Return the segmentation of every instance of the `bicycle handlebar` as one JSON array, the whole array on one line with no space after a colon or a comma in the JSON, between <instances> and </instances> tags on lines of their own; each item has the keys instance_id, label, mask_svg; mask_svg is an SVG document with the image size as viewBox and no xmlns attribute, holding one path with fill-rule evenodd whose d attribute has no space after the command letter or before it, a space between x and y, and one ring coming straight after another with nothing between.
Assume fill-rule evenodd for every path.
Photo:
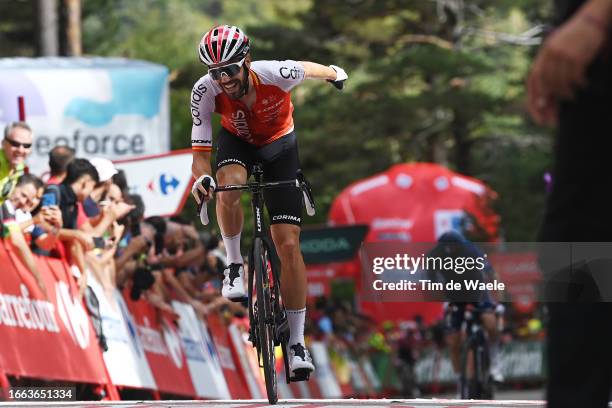
<instances>
[{"instance_id":1,"label":"bicycle handlebar","mask_svg":"<svg viewBox=\"0 0 612 408\"><path fill-rule=\"evenodd\" d=\"M293 186L300 189L302 191L307 214L310 216L315 216L315 204L310 185L301 172L298 172L296 178L292 180L265 182L252 182L244 184L219 186L214 192L237 191L248 190L253 193L259 191L270 188ZM206 202L201 203L199 210L200 219L203 225L207 225L209 221Z\"/></svg>"}]
</instances>

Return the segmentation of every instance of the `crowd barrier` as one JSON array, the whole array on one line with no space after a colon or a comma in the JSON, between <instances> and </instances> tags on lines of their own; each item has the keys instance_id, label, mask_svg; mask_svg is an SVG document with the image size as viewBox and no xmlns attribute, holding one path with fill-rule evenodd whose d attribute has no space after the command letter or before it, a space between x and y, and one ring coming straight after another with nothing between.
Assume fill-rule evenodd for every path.
<instances>
[{"instance_id":1,"label":"crowd barrier","mask_svg":"<svg viewBox=\"0 0 612 408\"><path fill-rule=\"evenodd\" d=\"M8 377L21 377L45 380L95 384L107 388L106 399L120 399L120 389L149 390L154 398L159 398L161 393L193 399L262 399L266 396L263 374L258 365L256 353L248 340L248 320L235 318L229 322L214 313L201 320L191 305L176 301L171 302L173 309L179 318L177 323L144 300L132 301L127 293L122 293L116 288L104 288L92 275L88 282L98 300L103 332L106 339L107 351L102 351L86 308L80 298L68 265L62 260L44 257L35 258L47 290L46 297L41 291L31 273L22 266L9 245L0 240L0 390L8 386ZM392 354L383 352L356 356L346 351L338 351L317 340L309 344L317 369L310 381L286 384L280 353L277 359L280 376L278 383L280 398L332 398L389 396L389 390L401 389ZM535 342L509 344L501 350L502 369L507 379L543 379L543 344ZM447 354L433 349L423 351L415 367L417 383L424 388L452 382L454 377Z\"/></svg>"},{"instance_id":2,"label":"crowd barrier","mask_svg":"<svg viewBox=\"0 0 612 408\"><path fill-rule=\"evenodd\" d=\"M32 274L19 262L10 245L0 240L0 389L7 386L9 377L96 384L107 388L107 399L119 399L118 389L126 388L152 391L152 395L169 394L189 398L214 399L265 399L265 382L257 361L257 354L248 340L248 320L234 319L228 323L216 314L210 314L203 322L190 305L173 300L172 306L179 318L177 323L144 300L135 301L115 288L106 289L92 276L88 277L89 286L98 299L102 331L106 339L107 351L102 351L85 305L81 300L69 267L63 260L45 257L35 257L46 288L46 296L41 292ZM279 391L282 398L339 398L359 395L373 389L371 381L359 361L346 358L331 358L325 343L314 341L309 344L318 368L311 381L287 385L284 378L284 370L280 370Z\"/></svg>"}]
</instances>

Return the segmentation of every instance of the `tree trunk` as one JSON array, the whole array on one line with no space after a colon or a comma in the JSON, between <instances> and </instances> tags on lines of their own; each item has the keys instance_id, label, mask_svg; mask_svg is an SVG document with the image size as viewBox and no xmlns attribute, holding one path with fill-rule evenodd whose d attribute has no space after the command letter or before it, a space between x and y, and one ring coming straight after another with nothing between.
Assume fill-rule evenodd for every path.
<instances>
[{"instance_id":1,"label":"tree trunk","mask_svg":"<svg viewBox=\"0 0 612 408\"><path fill-rule=\"evenodd\" d=\"M454 160L457 171L463 174L471 175L471 142L469 135L467 123L460 111L454 110L454 118L451 125L451 129L454 141Z\"/></svg>"},{"instance_id":2,"label":"tree trunk","mask_svg":"<svg viewBox=\"0 0 612 408\"><path fill-rule=\"evenodd\" d=\"M67 55L72 56L82 56L81 24L81 0L64 0L66 15L66 25Z\"/></svg>"},{"instance_id":3,"label":"tree trunk","mask_svg":"<svg viewBox=\"0 0 612 408\"><path fill-rule=\"evenodd\" d=\"M37 0L39 45L41 56L57 56L59 49L58 22L57 5L56 0Z\"/></svg>"}]
</instances>

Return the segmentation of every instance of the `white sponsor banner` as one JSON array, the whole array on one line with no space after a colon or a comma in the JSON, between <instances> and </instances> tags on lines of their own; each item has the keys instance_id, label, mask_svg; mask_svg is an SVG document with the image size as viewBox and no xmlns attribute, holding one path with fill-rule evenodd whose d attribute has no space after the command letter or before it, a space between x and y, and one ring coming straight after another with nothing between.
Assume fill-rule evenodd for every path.
<instances>
[{"instance_id":1,"label":"white sponsor banner","mask_svg":"<svg viewBox=\"0 0 612 408\"><path fill-rule=\"evenodd\" d=\"M119 291L115 289L107 295L99 282L91 273L88 279L88 284L98 299L103 331L107 341L108 350L103 353L104 360L112 381L116 385L140 388L157 389L156 384L150 368L148 364L143 346L137 332L136 326L129 312Z\"/></svg>"},{"instance_id":2,"label":"white sponsor banner","mask_svg":"<svg viewBox=\"0 0 612 408\"><path fill-rule=\"evenodd\" d=\"M145 216L169 216L179 213L189 195L193 180L191 172L191 160L192 154L190 150L180 150L156 156L128 160L115 163L116 168L125 171L130 188L130 192L141 196L145 205Z\"/></svg>"},{"instance_id":3,"label":"white sponsor banner","mask_svg":"<svg viewBox=\"0 0 612 408\"><path fill-rule=\"evenodd\" d=\"M325 344L317 341L312 343L310 347L311 352L316 365L315 378L321 391L323 398L342 398L342 392L330 363L329 358Z\"/></svg>"},{"instance_id":4,"label":"white sponsor banner","mask_svg":"<svg viewBox=\"0 0 612 408\"><path fill-rule=\"evenodd\" d=\"M167 152L170 146L168 69L164 66L143 61L97 57L93 58L14 58L0 59L0 126L19 119L17 97L24 96L26 120L34 130L34 142L28 164L32 173L41 174L48 169L48 153L55 145L64 144L74 148L78 157L105 157L111 159L120 159Z\"/></svg>"},{"instance_id":5,"label":"white sponsor banner","mask_svg":"<svg viewBox=\"0 0 612 408\"><path fill-rule=\"evenodd\" d=\"M199 397L218 399L230 399L230 393L221 368L213 356L213 352L209 348L207 342L202 336L202 331L200 327L200 320L198 319L192 306L178 301L172 301L172 306L174 310L180 317L178 326L181 339L186 355L188 367L195 391Z\"/></svg>"},{"instance_id":6,"label":"white sponsor banner","mask_svg":"<svg viewBox=\"0 0 612 408\"><path fill-rule=\"evenodd\" d=\"M356 392L367 392L367 383L365 378L357 363L350 357L346 357L351 371L351 383Z\"/></svg>"},{"instance_id":7,"label":"white sponsor banner","mask_svg":"<svg viewBox=\"0 0 612 408\"><path fill-rule=\"evenodd\" d=\"M295 399L296 397L290 387L287 383L286 378L284 367L281 371L277 373L278 378L277 383L278 395L279 399ZM261 398L260 396L256 398Z\"/></svg>"},{"instance_id":8,"label":"white sponsor banner","mask_svg":"<svg viewBox=\"0 0 612 408\"><path fill-rule=\"evenodd\" d=\"M266 392L259 387L260 381L259 383L255 376L261 372L253 372L250 362L245 349L246 343L250 346L250 342L245 341L243 335L238 326L234 324L230 324L228 327L230 337L238 356L240 368L245 375L246 380L249 391L253 399L265 398L264 392ZM286 391L282 388L287 388L286 380L282 381L279 380L278 384L279 386L279 391ZM287 395L285 398L290 398Z\"/></svg>"}]
</instances>

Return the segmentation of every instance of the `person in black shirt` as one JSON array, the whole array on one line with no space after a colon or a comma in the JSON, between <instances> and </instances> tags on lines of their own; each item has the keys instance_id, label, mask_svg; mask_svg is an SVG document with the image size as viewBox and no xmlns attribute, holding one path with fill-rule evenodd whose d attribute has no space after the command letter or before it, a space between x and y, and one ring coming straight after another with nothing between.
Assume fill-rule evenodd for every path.
<instances>
[{"instance_id":1,"label":"person in black shirt","mask_svg":"<svg viewBox=\"0 0 612 408\"><path fill-rule=\"evenodd\" d=\"M59 186L60 194L60 209L61 209L64 223L63 227L69 229L77 229L77 202L84 202L96 186L99 181L98 173L96 169L88 160L76 158L68 165L66 177Z\"/></svg>"},{"instance_id":2,"label":"person in black shirt","mask_svg":"<svg viewBox=\"0 0 612 408\"><path fill-rule=\"evenodd\" d=\"M548 200L540 237L541 241L573 243L567 247L595 248L594 244L580 244L580 242L608 242L612 226L609 203L604 192L610 184L610 153L612 149L612 62L610 50L612 35L612 0L565 0L556 2L558 25L539 50L528 79L528 110L538 124L557 126L553 185ZM600 284L598 290L592 290L583 302L557 302L548 304L549 322L547 341L548 363L547 399L549 408L566 407L607 407L612 377L612 303L598 302L611 288ZM570 281L563 293L569 294L566 300L576 300L570 295L587 293L585 282ZM568 276L584 276L594 272L588 262L583 262L588 270L577 270L575 266L568 266ZM607 261L598 271L608 275L612 273L612 262ZM550 276L557 270L546 270L546 260L543 256L544 273Z\"/></svg>"}]
</instances>

